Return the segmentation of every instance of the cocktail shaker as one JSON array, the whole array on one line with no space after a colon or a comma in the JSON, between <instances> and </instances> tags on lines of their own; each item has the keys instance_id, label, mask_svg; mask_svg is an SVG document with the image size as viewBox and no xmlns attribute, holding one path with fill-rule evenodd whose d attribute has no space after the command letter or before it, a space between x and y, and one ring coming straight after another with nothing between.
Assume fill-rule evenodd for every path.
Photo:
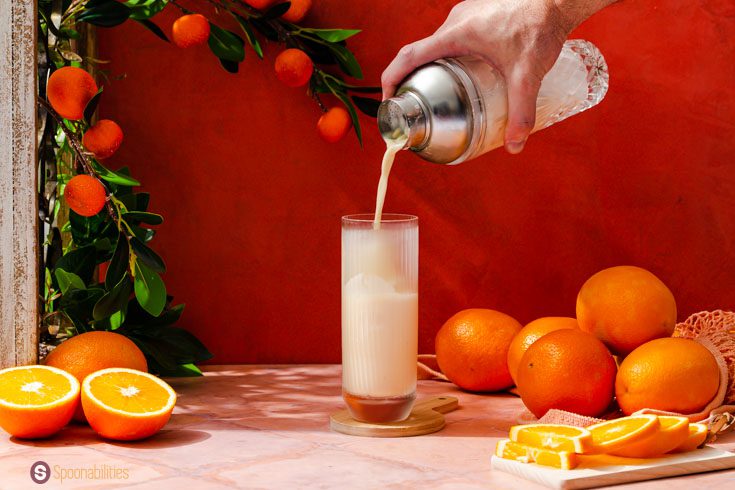
<instances>
[{"instance_id":1,"label":"cocktail shaker","mask_svg":"<svg viewBox=\"0 0 735 490\"><path fill-rule=\"evenodd\" d=\"M503 145L503 138L507 115L507 89L503 76L487 63L477 57L442 58L419 68L406 78L398 88L395 96L382 102L378 112L378 126L385 141L407 138L405 148L414 151L423 159L440 164L459 164ZM564 45L558 59L542 81L537 101L536 122L532 132L542 129L596 105L604 98L608 88L608 69L603 56L592 43L582 40L569 40Z\"/></svg>"}]
</instances>

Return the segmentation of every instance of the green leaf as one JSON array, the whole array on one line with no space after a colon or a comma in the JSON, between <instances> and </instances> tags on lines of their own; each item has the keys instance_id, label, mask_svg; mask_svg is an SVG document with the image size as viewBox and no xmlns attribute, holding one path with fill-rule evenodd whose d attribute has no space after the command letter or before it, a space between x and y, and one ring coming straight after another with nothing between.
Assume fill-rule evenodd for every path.
<instances>
[{"instance_id":1,"label":"green leaf","mask_svg":"<svg viewBox=\"0 0 735 490\"><path fill-rule=\"evenodd\" d=\"M129 264L129 246L126 238L124 234L120 233L117 242L111 261L106 273L105 281L105 285L108 290L115 286L127 272Z\"/></svg>"},{"instance_id":2,"label":"green leaf","mask_svg":"<svg viewBox=\"0 0 735 490\"><path fill-rule=\"evenodd\" d=\"M71 289L85 290L86 288L83 280L76 274L57 268L54 273L55 276L60 289L63 296Z\"/></svg>"},{"instance_id":3,"label":"green leaf","mask_svg":"<svg viewBox=\"0 0 735 490\"><path fill-rule=\"evenodd\" d=\"M256 53L259 58L261 59L265 58L262 49L262 48L248 20L238 14L232 13L233 16L237 21L242 28L245 33L247 41Z\"/></svg>"},{"instance_id":4,"label":"green leaf","mask_svg":"<svg viewBox=\"0 0 735 490\"><path fill-rule=\"evenodd\" d=\"M202 343L193 334L186 330L178 327L164 326L163 327L151 328L139 331L138 335L157 340L162 344L165 344L167 352L172 355L178 364L200 362L211 359L213 356Z\"/></svg>"},{"instance_id":5,"label":"green leaf","mask_svg":"<svg viewBox=\"0 0 735 490\"><path fill-rule=\"evenodd\" d=\"M203 375L201 371L195 364L190 363L188 364L184 364L178 365L173 373L168 373L164 375L174 377L188 377L201 376Z\"/></svg>"},{"instance_id":6,"label":"green leaf","mask_svg":"<svg viewBox=\"0 0 735 490\"><path fill-rule=\"evenodd\" d=\"M104 87L101 87L98 91L93 97L87 104L83 112L84 120L89 124L91 124L91 120L98 106Z\"/></svg>"},{"instance_id":7,"label":"green leaf","mask_svg":"<svg viewBox=\"0 0 735 490\"><path fill-rule=\"evenodd\" d=\"M113 27L123 23L131 16L131 10L123 4L113 0L106 0L96 1L90 0L85 6L84 10L77 16L77 20L101 27Z\"/></svg>"},{"instance_id":8,"label":"green leaf","mask_svg":"<svg viewBox=\"0 0 735 490\"><path fill-rule=\"evenodd\" d=\"M358 62L352 53L345 47L339 44L329 44L330 49L335 56L340 67L344 73L357 79L363 79L363 72Z\"/></svg>"},{"instance_id":9,"label":"green leaf","mask_svg":"<svg viewBox=\"0 0 735 490\"><path fill-rule=\"evenodd\" d=\"M333 90L333 94L341 100L346 107L350 115L355 131L357 137L361 147L362 147L363 143L361 129L359 119L354 105L350 99L342 92L338 90Z\"/></svg>"},{"instance_id":10,"label":"green leaf","mask_svg":"<svg viewBox=\"0 0 735 490\"><path fill-rule=\"evenodd\" d=\"M167 36L159 26L153 22L147 19L133 19L138 22L150 31L155 35L161 39L166 42L170 42Z\"/></svg>"},{"instance_id":11,"label":"green leaf","mask_svg":"<svg viewBox=\"0 0 735 490\"><path fill-rule=\"evenodd\" d=\"M130 238L130 245L137 258L152 270L156 272L165 272L165 264L162 258L150 248L143 243L142 241L135 237Z\"/></svg>"},{"instance_id":12,"label":"green leaf","mask_svg":"<svg viewBox=\"0 0 735 490\"><path fill-rule=\"evenodd\" d=\"M275 5L269 9L263 14L262 19L265 20L269 20L274 19L280 17L288 11L291 5L291 1L286 1L288 2L279 3Z\"/></svg>"},{"instance_id":13,"label":"green leaf","mask_svg":"<svg viewBox=\"0 0 735 490\"><path fill-rule=\"evenodd\" d=\"M303 29L303 31L313 34L325 41L333 43L337 43L345 40L361 32L361 30L353 29Z\"/></svg>"},{"instance_id":14,"label":"green leaf","mask_svg":"<svg viewBox=\"0 0 735 490\"><path fill-rule=\"evenodd\" d=\"M127 221L127 219L134 220L151 225L158 225L162 224L164 220L162 216L158 214L148 212L138 211L130 211L123 214L123 216Z\"/></svg>"},{"instance_id":15,"label":"green leaf","mask_svg":"<svg viewBox=\"0 0 735 490\"><path fill-rule=\"evenodd\" d=\"M134 289L136 298L143 309L153 316L157 316L161 314L166 302L166 287L159 275L148 267L141 261L135 261L135 270Z\"/></svg>"},{"instance_id":16,"label":"green leaf","mask_svg":"<svg viewBox=\"0 0 735 490\"><path fill-rule=\"evenodd\" d=\"M126 6L132 10L130 18L136 20L144 20L154 16L163 10L170 0L129 0L125 2Z\"/></svg>"},{"instance_id":17,"label":"green leaf","mask_svg":"<svg viewBox=\"0 0 735 490\"><path fill-rule=\"evenodd\" d=\"M232 61L219 58L219 61L222 67L228 72L233 74L237 74L239 71L239 63Z\"/></svg>"},{"instance_id":18,"label":"green leaf","mask_svg":"<svg viewBox=\"0 0 735 490\"><path fill-rule=\"evenodd\" d=\"M279 41L278 32L267 22L257 18L251 18L250 21L253 26L267 39L275 42Z\"/></svg>"},{"instance_id":19,"label":"green leaf","mask_svg":"<svg viewBox=\"0 0 735 490\"><path fill-rule=\"evenodd\" d=\"M381 101L375 99L357 96L351 96L352 99L357 108L365 114L373 118L377 117L378 109L381 103Z\"/></svg>"},{"instance_id":20,"label":"green leaf","mask_svg":"<svg viewBox=\"0 0 735 490\"><path fill-rule=\"evenodd\" d=\"M72 272L81 278L84 284L91 283L96 263L96 256L97 252L94 246L90 245L72 250L68 252L57 261L55 265L55 269L61 269L67 272Z\"/></svg>"},{"instance_id":21,"label":"green leaf","mask_svg":"<svg viewBox=\"0 0 735 490\"><path fill-rule=\"evenodd\" d=\"M148 362L149 371L156 374L162 375L176 370L177 364L175 360L165 349L161 347L154 341L144 338L140 338L137 336L127 335L141 350L145 355Z\"/></svg>"},{"instance_id":22,"label":"green leaf","mask_svg":"<svg viewBox=\"0 0 735 490\"><path fill-rule=\"evenodd\" d=\"M106 181L115 184L123 186L139 186L140 182L133 178L124 174L110 170L105 167L96 160L92 160L92 166L101 178Z\"/></svg>"},{"instance_id":23,"label":"green leaf","mask_svg":"<svg viewBox=\"0 0 735 490\"><path fill-rule=\"evenodd\" d=\"M208 41L209 46L214 55L220 59L239 63L243 61L245 56L244 47L244 42L242 38L236 34L228 30L223 29L210 22L210 33Z\"/></svg>"},{"instance_id":24,"label":"green leaf","mask_svg":"<svg viewBox=\"0 0 735 490\"><path fill-rule=\"evenodd\" d=\"M93 318L98 321L110 316L115 312L124 310L127 306L133 287L132 281L126 273L121 280L116 284L114 288L103 295L96 303L93 309Z\"/></svg>"}]
</instances>

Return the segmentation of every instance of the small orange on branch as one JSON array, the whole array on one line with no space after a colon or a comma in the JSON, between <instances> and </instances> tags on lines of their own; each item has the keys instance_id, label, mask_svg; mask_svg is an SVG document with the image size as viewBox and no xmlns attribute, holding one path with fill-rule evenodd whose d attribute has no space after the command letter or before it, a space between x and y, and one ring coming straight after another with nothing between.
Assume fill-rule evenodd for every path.
<instances>
[{"instance_id":1,"label":"small orange on branch","mask_svg":"<svg viewBox=\"0 0 735 490\"><path fill-rule=\"evenodd\" d=\"M118 124L111 120L104 119L99 121L91 127L84 133L82 141L85 148L94 154L96 158L101 159L108 158L117 151L123 140L123 134L122 130Z\"/></svg>"},{"instance_id":2,"label":"small orange on branch","mask_svg":"<svg viewBox=\"0 0 735 490\"><path fill-rule=\"evenodd\" d=\"M312 61L304 51L295 48L291 48L285 50L278 55L275 61L275 69L277 77L281 82L290 87L299 87L305 85L312 76L314 67Z\"/></svg>"},{"instance_id":3,"label":"small orange on branch","mask_svg":"<svg viewBox=\"0 0 735 490\"><path fill-rule=\"evenodd\" d=\"M319 134L323 140L330 143L334 143L342 139L352 127L352 121L350 115L343 107L336 106L331 108L321 116L317 124L317 129Z\"/></svg>"},{"instance_id":4,"label":"small orange on branch","mask_svg":"<svg viewBox=\"0 0 735 490\"><path fill-rule=\"evenodd\" d=\"M46 92L48 101L56 112L62 117L71 120L79 120L84 118L84 111L88 103L98 93L98 88L92 76L81 68L67 66L54 71L48 79Z\"/></svg>"},{"instance_id":5,"label":"small orange on branch","mask_svg":"<svg viewBox=\"0 0 735 490\"><path fill-rule=\"evenodd\" d=\"M78 214L85 217L90 217L95 215L101 211L105 204L106 200L106 192L104 187L100 181L94 177L85 174L81 174L74 177L67 182L64 192L64 197L69 207Z\"/></svg>"},{"instance_id":6,"label":"small orange on branch","mask_svg":"<svg viewBox=\"0 0 735 490\"><path fill-rule=\"evenodd\" d=\"M186 48L202 44L207 42L210 32L210 27L208 19L200 14L189 14L179 17L174 23L172 29L172 40L175 45L181 48Z\"/></svg>"}]
</instances>

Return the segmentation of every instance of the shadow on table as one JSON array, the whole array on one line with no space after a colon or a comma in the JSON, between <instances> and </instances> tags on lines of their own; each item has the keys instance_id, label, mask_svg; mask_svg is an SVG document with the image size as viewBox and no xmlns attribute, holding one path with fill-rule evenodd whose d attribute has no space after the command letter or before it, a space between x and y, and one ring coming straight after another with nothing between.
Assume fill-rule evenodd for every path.
<instances>
[{"instance_id":1,"label":"shadow on table","mask_svg":"<svg viewBox=\"0 0 735 490\"><path fill-rule=\"evenodd\" d=\"M55 447L105 445L128 447L134 447L140 449L158 449L190 445L201 442L211 437L207 432L189 429L163 429L153 437L144 440L127 442L106 440L97 435L89 426L76 423L72 423L50 439L28 440L11 437L10 441L19 445L34 447Z\"/></svg>"}]
</instances>

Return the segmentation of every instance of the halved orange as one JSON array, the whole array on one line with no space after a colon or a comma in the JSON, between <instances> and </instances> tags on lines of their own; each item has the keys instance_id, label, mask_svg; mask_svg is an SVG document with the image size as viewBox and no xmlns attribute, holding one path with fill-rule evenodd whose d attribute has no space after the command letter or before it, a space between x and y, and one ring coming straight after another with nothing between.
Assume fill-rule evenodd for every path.
<instances>
[{"instance_id":1,"label":"halved orange","mask_svg":"<svg viewBox=\"0 0 735 490\"><path fill-rule=\"evenodd\" d=\"M498 442L496 446L496 456L525 463L535 462L537 464L567 470L572 469L577 466L578 462L576 453L568 451L555 451L548 449L536 447L512 441L507 438Z\"/></svg>"},{"instance_id":2,"label":"halved orange","mask_svg":"<svg viewBox=\"0 0 735 490\"><path fill-rule=\"evenodd\" d=\"M80 388L79 383L72 375L60 369L47 366L31 365L4 369L0 373L0 427L15 437L31 439L49 437L68 424L78 404Z\"/></svg>"},{"instance_id":3,"label":"halved orange","mask_svg":"<svg viewBox=\"0 0 735 490\"><path fill-rule=\"evenodd\" d=\"M687 452L696 449L704 443L708 434L708 429L707 425L700 423L689 423L688 436L686 440L671 452Z\"/></svg>"},{"instance_id":4,"label":"halved orange","mask_svg":"<svg viewBox=\"0 0 735 490\"><path fill-rule=\"evenodd\" d=\"M152 436L168 422L176 402L176 393L165 381L145 372L123 368L111 368L98 371L86 377L83 382L81 397L84 413L91 427L103 437L116 440L137 440Z\"/></svg>"},{"instance_id":5,"label":"halved orange","mask_svg":"<svg viewBox=\"0 0 735 490\"><path fill-rule=\"evenodd\" d=\"M593 441L591 433L586 429L578 427L556 424L529 424L525 425L519 425L511 427L509 435L511 441L517 442L540 448L544 448L556 451L566 451L578 453L582 453L589 452Z\"/></svg>"},{"instance_id":6,"label":"halved orange","mask_svg":"<svg viewBox=\"0 0 735 490\"><path fill-rule=\"evenodd\" d=\"M641 440L627 444L614 450L608 452L614 455L633 458L651 458L663 455L677 447L687 440L689 431L689 421L687 417L671 416L658 416L660 427L658 431Z\"/></svg>"},{"instance_id":7,"label":"halved orange","mask_svg":"<svg viewBox=\"0 0 735 490\"><path fill-rule=\"evenodd\" d=\"M592 436L592 447L590 452L595 453L609 453L625 446L642 440L659 431L660 423L658 417L655 415L646 414L623 417L595 424L587 427Z\"/></svg>"}]
</instances>

